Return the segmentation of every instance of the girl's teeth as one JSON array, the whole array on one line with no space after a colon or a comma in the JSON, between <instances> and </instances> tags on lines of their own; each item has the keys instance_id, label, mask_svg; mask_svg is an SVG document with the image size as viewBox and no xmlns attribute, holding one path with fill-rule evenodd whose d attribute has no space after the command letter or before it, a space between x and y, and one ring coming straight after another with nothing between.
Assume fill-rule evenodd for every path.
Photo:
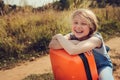
<instances>
[{"instance_id":1,"label":"girl's teeth","mask_svg":"<svg viewBox=\"0 0 120 80\"><path fill-rule=\"evenodd\" d=\"M75 30L76 33L82 33L84 31L77 31Z\"/></svg>"}]
</instances>

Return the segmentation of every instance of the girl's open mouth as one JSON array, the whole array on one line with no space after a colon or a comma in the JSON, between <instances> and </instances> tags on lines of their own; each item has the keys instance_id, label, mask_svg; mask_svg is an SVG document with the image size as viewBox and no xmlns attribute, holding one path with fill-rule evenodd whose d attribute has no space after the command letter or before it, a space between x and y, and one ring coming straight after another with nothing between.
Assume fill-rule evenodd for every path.
<instances>
[{"instance_id":1,"label":"girl's open mouth","mask_svg":"<svg viewBox=\"0 0 120 80\"><path fill-rule=\"evenodd\" d=\"M83 31L81 31L73 30L77 33L83 33Z\"/></svg>"}]
</instances>

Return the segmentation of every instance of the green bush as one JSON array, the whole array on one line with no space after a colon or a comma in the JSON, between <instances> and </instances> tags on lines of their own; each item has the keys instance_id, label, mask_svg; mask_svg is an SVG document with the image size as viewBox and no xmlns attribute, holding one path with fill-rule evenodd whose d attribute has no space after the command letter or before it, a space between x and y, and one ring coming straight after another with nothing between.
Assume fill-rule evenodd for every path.
<instances>
[{"instance_id":1,"label":"green bush","mask_svg":"<svg viewBox=\"0 0 120 80\"><path fill-rule=\"evenodd\" d=\"M6 62L11 60L9 59L20 59L24 60L29 59L29 57L35 56L36 58L36 54L39 55L48 53L48 46L51 39L53 35L57 34L58 33L67 34L65 33L69 32L68 28L69 28L68 24L66 20L66 16L64 12L58 12L60 13L53 11L46 11L48 12L37 13L39 14L30 13L29 15L27 14L21 14L19 13L14 15L4 16L6 17L1 17L0 32L0 64L3 63L8 63ZM58 17L59 14L62 17ZM64 16L64 20L63 18ZM56 15L53 15L54 14Z\"/></svg>"},{"instance_id":2,"label":"green bush","mask_svg":"<svg viewBox=\"0 0 120 80\"><path fill-rule=\"evenodd\" d=\"M120 34L120 22L114 21L108 21L101 23L99 30L98 28L99 33L100 31L106 41L107 40L110 38L111 38L115 36L119 36Z\"/></svg>"},{"instance_id":3,"label":"green bush","mask_svg":"<svg viewBox=\"0 0 120 80\"><path fill-rule=\"evenodd\" d=\"M45 54L48 53L49 48L48 47L50 41L53 35L57 34L58 33L62 33L63 35L70 32L71 31L70 27L70 17L69 17L72 11L59 11L47 10L49 11L45 11L38 13L31 13L33 12L27 13L22 13L24 14L19 13L19 12L13 15L12 14L1 17L0 18L0 65L3 63L8 64L7 61L13 61L19 59L26 60L30 59L28 58L34 56L36 57L45 53ZM114 36L119 36L120 32L120 25L119 18L116 17L119 17L119 12L117 12L117 8L115 14L112 14L112 13L114 9L112 8L111 10L109 9L108 20L106 20L105 16L107 15L101 16L104 14L106 14L100 9L93 9L97 15L99 19L100 23L99 32L101 32L104 38L107 39ZM116 13L118 15L115 15ZM114 15L115 17L115 18L113 17Z\"/></svg>"},{"instance_id":4,"label":"green bush","mask_svg":"<svg viewBox=\"0 0 120 80\"><path fill-rule=\"evenodd\" d=\"M24 80L54 80L53 74L49 73L46 73L41 75L33 74L32 74L23 79Z\"/></svg>"}]
</instances>

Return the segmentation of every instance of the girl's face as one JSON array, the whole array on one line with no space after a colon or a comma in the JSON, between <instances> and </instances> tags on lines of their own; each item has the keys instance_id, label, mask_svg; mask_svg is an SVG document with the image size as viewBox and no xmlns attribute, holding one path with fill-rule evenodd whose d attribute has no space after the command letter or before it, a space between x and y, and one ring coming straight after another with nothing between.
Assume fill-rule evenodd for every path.
<instances>
[{"instance_id":1,"label":"girl's face","mask_svg":"<svg viewBox=\"0 0 120 80\"><path fill-rule=\"evenodd\" d=\"M88 36L90 29L88 22L87 23L86 19L83 18L77 15L73 17L75 18L72 19L72 31L76 38L81 39L82 39Z\"/></svg>"}]
</instances>

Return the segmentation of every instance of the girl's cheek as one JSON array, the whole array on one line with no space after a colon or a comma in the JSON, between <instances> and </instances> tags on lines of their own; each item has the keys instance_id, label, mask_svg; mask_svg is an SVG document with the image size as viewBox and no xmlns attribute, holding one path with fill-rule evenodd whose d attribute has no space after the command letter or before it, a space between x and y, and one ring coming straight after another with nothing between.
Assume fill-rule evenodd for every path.
<instances>
[{"instance_id":1,"label":"girl's cheek","mask_svg":"<svg viewBox=\"0 0 120 80\"><path fill-rule=\"evenodd\" d=\"M72 31L73 32L74 32L74 28L73 25L71 29Z\"/></svg>"},{"instance_id":2,"label":"girl's cheek","mask_svg":"<svg viewBox=\"0 0 120 80\"><path fill-rule=\"evenodd\" d=\"M75 27L73 25L72 27L72 31L74 31Z\"/></svg>"},{"instance_id":3,"label":"girl's cheek","mask_svg":"<svg viewBox=\"0 0 120 80\"><path fill-rule=\"evenodd\" d=\"M74 25L72 25L72 27L74 30L76 26Z\"/></svg>"}]
</instances>

